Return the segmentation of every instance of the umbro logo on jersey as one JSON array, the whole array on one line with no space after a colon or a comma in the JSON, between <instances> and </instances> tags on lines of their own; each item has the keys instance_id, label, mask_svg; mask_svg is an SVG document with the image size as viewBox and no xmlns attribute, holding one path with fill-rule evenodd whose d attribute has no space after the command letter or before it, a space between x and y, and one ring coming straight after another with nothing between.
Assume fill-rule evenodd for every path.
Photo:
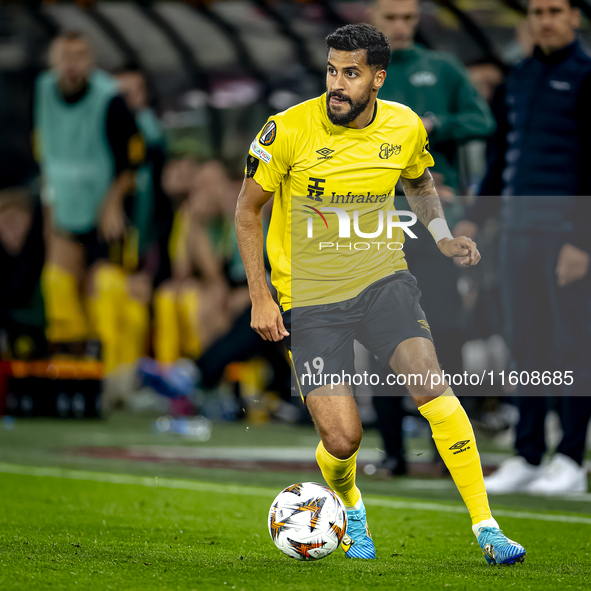
<instances>
[{"instance_id":1,"label":"umbro logo on jersey","mask_svg":"<svg viewBox=\"0 0 591 591\"><path fill-rule=\"evenodd\" d=\"M387 159L394 155L399 155L401 151L402 147L398 144L394 145L394 144L383 143L380 147L379 157L382 159Z\"/></svg>"},{"instance_id":2,"label":"umbro logo on jersey","mask_svg":"<svg viewBox=\"0 0 591 591\"><path fill-rule=\"evenodd\" d=\"M332 155L335 151L328 148L323 148L321 149L316 151L316 152L321 155L317 158L320 160L321 159L328 159L332 158Z\"/></svg>"},{"instance_id":3,"label":"umbro logo on jersey","mask_svg":"<svg viewBox=\"0 0 591 591\"><path fill-rule=\"evenodd\" d=\"M449 448L449 450L458 450L453 452L454 455L469 450L470 448L471 447L467 446L470 441L471 440L464 440L456 443Z\"/></svg>"}]
</instances>

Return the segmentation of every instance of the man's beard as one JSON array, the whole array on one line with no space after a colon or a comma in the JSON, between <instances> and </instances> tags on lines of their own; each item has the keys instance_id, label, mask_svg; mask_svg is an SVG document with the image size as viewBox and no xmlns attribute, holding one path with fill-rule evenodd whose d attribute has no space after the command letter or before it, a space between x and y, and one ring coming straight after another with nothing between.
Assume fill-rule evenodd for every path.
<instances>
[{"instance_id":1,"label":"man's beard","mask_svg":"<svg viewBox=\"0 0 591 591\"><path fill-rule=\"evenodd\" d=\"M368 88L366 93L361 98L356 101L353 101L349 98L344 97L339 92L331 93L327 93L326 100L327 114L331 122L335 125L345 126L355 120L367 107L370 101L371 95L371 88ZM348 102L351 106L350 110L341 114L331 112L330 100L332 96Z\"/></svg>"}]
</instances>

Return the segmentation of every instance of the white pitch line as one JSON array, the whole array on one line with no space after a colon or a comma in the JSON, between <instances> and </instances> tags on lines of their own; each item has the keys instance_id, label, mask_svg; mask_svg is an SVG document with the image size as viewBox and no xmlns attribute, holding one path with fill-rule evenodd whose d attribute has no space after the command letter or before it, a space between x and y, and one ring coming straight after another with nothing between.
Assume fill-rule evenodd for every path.
<instances>
[{"instance_id":1,"label":"white pitch line","mask_svg":"<svg viewBox=\"0 0 591 591\"><path fill-rule=\"evenodd\" d=\"M122 484L158 488L184 490L222 494L242 495L274 498L279 491L269 488L220 484L177 479L145 477L127 475L44 467L31 467L0 463L0 473L7 473L37 477L48 477L75 480ZM384 498L370 497L364 497L365 505L392 509L430 511L445 513L467 514L466 507L427 502L402 501ZM518 519L591 525L591 518L571 515L558 515L502 510L495 510L493 516Z\"/></svg>"},{"instance_id":2,"label":"white pitch line","mask_svg":"<svg viewBox=\"0 0 591 591\"><path fill-rule=\"evenodd\" d=\"M462 506L454 506L435 503L428 503L401 501L386 499L364 498L364 504L366 505L405 510L417 510L467 514L467 509ZM591 518L563 515L557 515L501 510L493 510L494 517L505 517L509 518L568 523L587 524L591 525Z\"/></svg>"}]
</instances>

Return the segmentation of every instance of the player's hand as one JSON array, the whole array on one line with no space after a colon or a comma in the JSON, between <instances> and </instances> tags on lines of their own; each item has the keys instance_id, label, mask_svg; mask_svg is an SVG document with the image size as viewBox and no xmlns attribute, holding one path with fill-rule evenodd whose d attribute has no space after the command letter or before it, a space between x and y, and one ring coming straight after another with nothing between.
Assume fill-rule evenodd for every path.
<instances>
[{"instance_id":1,"label":"player's hand","mask_svg":"<svg viewBox=\"0 0 591 591\"><path fill-rule=\"evenodd\" d=\"M451 258L458 259L462 267L470 267L476 265L480 260L481 256L475 243L469 238L464 236L461 236L453 239L445 238L439 241L437 245L442 253L446 256Z\"/></svg>"},{"instance_id":2,"label":"player's hand","mask_svg":"<svg viewBox=\"0 0 591 591\"><path fill-rule=\"evenodd\" d=\"M125 223L125 215L122 205L113 201L107 201L103 211L99 226L99 231L101 235L106 242L110 242L124 238L126 228Z\"/></svg>"},{"instance_id":3,"label":"player's hand","mask_svg":"<svg viewBox=\"0 0 591 591\"><path fill-rule=\"evenodd\" d=\"M251 326L263 339L271 341L279 341L289 334L284 326L279 306L269 297L259 302L253 302L251 320Z\"/></svg>"},{"instance_id":4,"label":"player's hand","mask_svg":"<svg viewBox=\"0 0 591 591\"><path fill-rule=\"evenodd\" d=\"M584 278L587 274L589 270L591 256L588 253L570 244L565 244L561 249L558 259L556 270L558 285L560 287L565 287L574 282Z\"/></svg>"}]
</instances>

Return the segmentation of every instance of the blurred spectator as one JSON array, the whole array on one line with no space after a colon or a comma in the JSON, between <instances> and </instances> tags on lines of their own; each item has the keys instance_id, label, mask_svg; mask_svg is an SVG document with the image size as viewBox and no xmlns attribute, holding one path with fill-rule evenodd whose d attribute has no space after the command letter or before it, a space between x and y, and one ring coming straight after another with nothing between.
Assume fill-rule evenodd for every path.
<instances>
[{"instance_id":1,"label":"blurred spectator","mask_svg":"<svg viewBox=\"0 0 591 591\"><path fill-rule=\"evenodd\" d=\"M197 357L213 340L226 332L235 318L249 303L246 289L232 289L230 277L223 272L231 263L235 249L232 242L233 230L232 214L235 202L234 190L223 165L215 160L201 165L179 162L174 165L179 173L186 172L187 185L183 187L178 177L171 188L186 193L186 198L180 205L175 216L171 240L172 278L161 285L156 294L154 305L155 321L155 336L154 351L158 360L168 364L183 356ZM235 303L240 298L242 303Z\"/></svg>"},{"instance_id":2,"label":"blurred spectator","mask_svg":"<svg viewBox=\"0 0 591 591\"><path fill-rule=\"evenodd\" d=\"M497 143L496 138L507 133L504 114L505 94L505 80L509 69L494 59L486 58L470 63L467 68L472 82L480 94L488 103L496 122L496 133L487 139L486 145L479 142L472 142L469 146L467 157L470 163L468 167L472 176L470 180L470 191L472 195L478 192L477 188L485 176L491 169L497 159ZM501 191L499 187L486 189L493 194ZM493 178L489 173L488 178Z\"/></svg>"},{"instance_id":3,"label":"blurred spectator","mask_svg":"<svg viewBox=\"0 0 591 591\"><path fill-rule=\"evenodd\" d=\"M2 281L0 293L0 359L29 359L41 356L45 351L45 320L43 300L41 293L40 278L45 255L43 236L43 214L39 196L34 194L34 179L38 172L31 147L30 136L30 113L19 103L25 93L16 91L18 87L25 88L28 80L21 72L18 82L13 73L1 72L0 77L0 266Z\"/></svg>"},{"instance_id":4,"label":"blurred spectator","mask_svg":"<svg viewBox=\"0 0 591 591\"><path fill-rule=\"evenodd\" d=\"M6 358L29 359L43 355L45 347L45 319L43 301L41 294L40 279L45 253L43 238L43 219L40 198L31 196L26 188L12 187L0 191L0 268L2 272L3 287L0 291L0 357Z\"/></svg>"},{"instance_id":5,"label":"blurred spectator","mask_svg":"<svg viewBox=\"0 0 591 591\"><path fill-rule=\"evenodd\" d=\"M165 186L179 197L184 191L188 195L177 211L171 242L173 277L158 289L154 303L155 323L154 351L157 361L145 360L139 366L140 379L164 395L175 397L189 394L195 387L209 389L218 385L230 363L261 357L267 360L272 370L265 390L276 392L286 400L290 399L290 368L280 344L262 340L250 327L251 305L244 267L239 253L233 219L241 182L231 180L223 164L214 160L198 166L187 161L177 161L172 165L177 174L165 173ZM263 210L265 235L267 231L271 208L269 203ZM193 368L184 362L172 363L183 356L195 359Z\"/></svg>"},{"instance_id":6,"label":"blurred spectator","mask_svg":"<svg viewBox=\"0 0 591 591\"><path fill-rule=\"evenodd\" d=\"M522 491L546 494L582 493L587 490L586 470L582 465L588 424L591 417L591 375L588 356L591 349L591 278L588 273L591 247L591 182L585 168L589 159L589 135L591 131L591 59L576 37L581 15L569 0L529 0L528 16L531 35L536 45L533 55L513 70L507 82L504 121L500 126L506 135L498 137L497 162L491 166L480 192L500 185L502 196L501 276L506 335L516 370L530 375L530 383L518 385L520 417L516 430L516 456L503 464L487 481L487 491L495 493ZM540 396L545 387L531 384L531 372L556 372L572 371L573 380L554 381L551 390L561 395L556 402L564 436L548 465L541 464L546 449L544 427L548 398ZM498 199L480 196L469 216L473 231L500 203ZM463 224L465 232L471 233L469 224Z\"/></svg>"},{"instance_id":7,"label":"blurred spectator","mask_svg":"<svg viewBox=\"0 0 591 591\"><path fill-rule=\"evenodd\" d=\"M486 137L494 132L494 120L484 100L480 97L471 83L467 72L454 56L444 52L432 51L413 43L420 16L420 0L375 0L371 7L372 23L388 37L392 51L391 59L385 82L380 92L380 98L400 102L410 107L421 117L430 140L430 150L435 161L434 171L442 175L442 184L448 186L457 194L460 188L458 164L458 146L472 139Z\"/></svg>"},{"instance_id":8,"label":"blurred spectator","mask_svg":"<svg viewBox=\"0 0 591 591\"><path fill-rule=\"evenodd\" d=\"M133 225L138 232L138 246L139 270L150 275L156 286L171 275L170 262L168 255L168 244L172 223L172 208L170 199L162 189L162 176L166 155L166 146L164 134L156 114L150 106L148 90L145 76L140 70L128 69L116 74L120 91L124 98L128 107L135 117L137 125L145 141L146 147L146 156L143 166L137 171L135 179L136 191L130 218Z\"/></svg>"},{"instance_id":9,"label":"blurred spectator","mask_svg":"<svg viewBox=\"0 0 591 591\"><path fill-rule=\"evenodd\" d=\"M122 244L126 230L124 200L133 185L134 171L143 160L145 149L132 115L117 91L116 81L103 71L95 69L91 49L86 39L77 32L63 34L54 41L50 49L51 70L41 74L36 82L34 109L36 150L42 171L44 200L48 207L50 227L43 287L48 324L47 333L49 341L56 343L82 341L95 334L103 343L103 357L107 371L115 368L130 342L137 342L135 322L122 304L127 292L125 276L119 268L105 263L117 247L122 258ZM80 295L83 286L88 291L91 322L89 326Z\"/></svg>"},{"instance_id":10,"label":"blurred spectator","mask_svg":"<svg viewBox=\"0 0 591 591\"><path fill-rule=\"evenodd\" d=\"M471 83L480 95L490 106L493 101L494 96L499 86L503 84L505 77L505 67L494 59L484 58L472 62L468 64L467 69Z\"/></svg>"},{"instance_id":11,"label":"blurred spectator","mask_svg":"<svg viewBox=\"0 0 591 591\"><path fill-rule=\"evenodd\" d=\"M420 16L419 0L375 0L371 6L372 23L388 37L392 52L385 82L379 93L379 99L396 101L408 106L420 116L428 134L435 165L432 170L450 227L462 216L462 208L457 194L460 187L458 149L465 142L491 134L494 129L494 120L486 103L474 89L463 66L450 54L429 50L413 43ZM457 287L460 270L451 259L442 258L428 231L420 224L413 228L419 239L405 241L405 255L412 273L416 276L422 292L421 304L427 315L432 331L442 345L438 352L439 361L446 372L462 373L461 349L464 339L461 327L462 302ZM394 474L403 474L406 470L403 445L401 396L404 389L384 386L375 388L374 405L376 409L378 426L384 440L386 456L381 468ZM396 209L411 209L404 196L396 196Z\"/></svg>"},{"instance_id":12,"label":"blurred spectator","mask_svg":"<svg viewBox=\"0 0 591 591\"><path fill-rule=\"evenodd\" d=\"M135 345L130 342L122 351L121 363L132 363L146 354L149 330L149 305L152 300L153 288L170 277L171 273L168 245L171 230L173 213L171 203L162 188L162 175L165 159L165 138L156 115L149 105L148 89L145 77L141 71L127 68L116 75L120 91L145 141L146 151L144 162L135 175L135 193L128 209L130 224L127 231L131 260L124 261L126 268L130 273L127 277L128 294L127 305L127 315L134 320Z\"/></svg>"}]
</instances>

